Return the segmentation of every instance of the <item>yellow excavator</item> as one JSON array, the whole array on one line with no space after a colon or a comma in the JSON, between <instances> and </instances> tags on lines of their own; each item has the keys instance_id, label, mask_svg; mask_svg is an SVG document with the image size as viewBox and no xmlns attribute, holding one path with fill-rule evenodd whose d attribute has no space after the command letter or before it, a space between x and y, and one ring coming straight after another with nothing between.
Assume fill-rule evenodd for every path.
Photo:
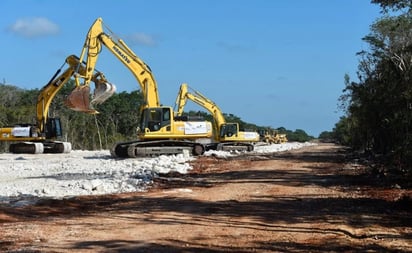
<instances>
[{"instance_id":1,"label":"yellow excavator","mask_svg":"<svg viewBox=\"0 0 412 253\"><path fill-rule=\"evenodd\" d=\"M276 130L269 128L267 129L262 129L258 130L258 131L260 135L260 141L263 142L270 144L282 144L288 142L287 135L285 134L281 134Z\"/></svg>"},{"instance_id":2,"label":"yellow excavator","mask_svg":"<svg viewBox=\"0 0 412 253\"><path fill-rule=\"evenodd\" d=\"M118 143L113 146L110 153L114 157L134 157L160 155L176 154L188 152L194 155L200 155L204 153L205 147L201 141L211 137L213 133L211 122L200 120L195 120L183 118L175 118L173 108L166 106L162 106L160 103L157 84L151 70L148 65L144 62L128 47L124 41L116 37L108 28L106 33L103 28L103 20L99 17L92 25L89 30L79 59L86 62L86 72L82 75L75 76L76 83L76 87L68 97L68 105L71 105L75 108L88 106L86 103L82 104L84 94L88 94L87 90L97 61L103 47L105 47L122 63L129 69L136 79L140 86L141 91L143 95L144 102L140 109L140 122L137 133L137 139ZM107 87L109 94L111 89Z\"/></svg>"},{"instance_id":3,"label":"yellow excavator","mask_svg":"<svg viewBox=\"0 0 412 253\"><path fill-rule=\"evenodd\" d=\"M180 90L177 97L175 106L177 107L176 116L183 116L183 111L188 99L203 107L212 114L214 121L214 141L207 145L207 149L229 151L254 151L254 143L258 142L260 138L259 134L255 131L240 131L238 123L230 123L226 121L222 112L218 106L212 101L199 92L189 88L187 84L183 83L180 87Z\"/></svg>"},{"instance_id":4,"label":"yellow excavator","mask_svg":"<svg viewBox=\"0 0 412 253\"><path fill-rule=\"evenodd\" d=\"M56 117L49 117L49 109L53 99L56 95L73 76L86 73L84 63L80 62L78 56L71 55L66 58L65 62L56 72L48 83L41 89L37 100L36 109L36 124L17 124L14 126L0 128L0 141L4 141L11 142L8 149L12 153L30 153L34 154L43 153L69 153L71 150L71 143L57 140L62 136L62 128L60 118ZM102 73L96 71L93 75L91 79L96 85L95 93L95 97L90 103L101 103L105 99L100 95L107 95L98 91L103 87L110 86ZM89 105L89 95L90 88L86 88L84 95L82 99L87 106L77 107L70 105L78 111L93 114L98 112ZM61 73L62 69L68 63L68 68Z\"/></svg>"}]
</instances>

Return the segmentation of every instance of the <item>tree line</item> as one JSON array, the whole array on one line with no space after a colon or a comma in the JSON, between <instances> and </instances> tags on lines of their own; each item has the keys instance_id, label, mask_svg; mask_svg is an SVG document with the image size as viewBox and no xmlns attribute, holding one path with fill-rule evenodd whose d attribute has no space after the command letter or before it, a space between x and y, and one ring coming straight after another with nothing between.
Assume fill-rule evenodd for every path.
<instances>
[{"instance_id":1,"label":"tree line","mask_svg":"<svg viewBox=\"0 0 412 253\"><path fill-rule=\"evenodd\" d=\"M138 90L130 92L120 92L116 93L104 103L94 107L99 113L95 115L81 113L71 110L64 105L64 99L74 88L74 81L70 80L60 91L53 100L49 110L49 117L59 117L61 121L64 135L62 140L71 142L73 149L95 150L96 149L110 149L116 142L136 139L137 128L140 119L139 110L141 104L143 104L143 98L141 92ZM0 84L0 123L0 127L11 126L18 124L36 124L36 105L40 89L25 90L13 85ZM279 132L288 134L289 141L308 141L314 138L311 136L307 135L305 131L299 129L292 131L281 127ZM240 117L232 114L223 114L227 122L238 122L241 129L257 130L265 127L243 121ZM198 112L191 111L187 114L196 114L202 116L207 120L213 122L213 117L208 113L202 111ZM8 143L0 142L0 152L8 152Z\"/></svg>"},{"instance_id":2,"label":"tree line","mask_svg":"<svg viewBox=\"0 0 412 253\"><path fill-rule=\"evenodd\" d=\"M60 91L53 100L49 112L49 117L60 117L64 135L62 139L71 142L74 149L98 149L107 148L117 141L126 139L135 135L135 130L138 125L138 109L142 100L141 93L137 91L116 93L107 103L100 105L97 109L100 114L94 115L76 112L67 108L64 104L64 98L74 89L74 81L70 80ZM18 124L36 124L36 104L40 89L24 90L12 85L0 84L0 95L2 99L0 102L0 127L11 126ZM2 152L7 150L7 143L0 143Z\"/></svg>"},{"instance_id":3,"label":"tree line","mask_svg":"<svg viewBox=\"0 0 412 253\"><path fill-rule=\"evenodd\" d=\"M370 32L363 39L369 46L368 50L364 50L358 53L359 61L357 76L358 81L352 81L347 74L344 79L345 87L339 101L341 107L345 113L336 124L331 133L323 132L321 136L331 138L368 156L384 166L385 170L395 172L412 173L412 167L412 52L412 0L373 0L372 4L380 5L382 16L370 26Z\"/></svg>"}]
</instances>

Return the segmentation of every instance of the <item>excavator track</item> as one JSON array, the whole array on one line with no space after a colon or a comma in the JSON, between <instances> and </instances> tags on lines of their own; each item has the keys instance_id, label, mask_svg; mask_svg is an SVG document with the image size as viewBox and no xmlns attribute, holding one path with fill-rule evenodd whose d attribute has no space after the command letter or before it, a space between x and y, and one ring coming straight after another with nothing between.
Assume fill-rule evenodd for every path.
<instances>
[{"instance_id":1,"label":"excavator track","mask_svg":"<svg viewBox=\"0 0 412 253\"><path fill-rule=\"evenodd\" d=\"M67 142L60 142L54 141L56 142L48 142L44 143L45 148L44 149L44 153L70 153L72 149L71 143Z\"/></svg>"},{"instance_id":2,"label":"excavator track","mask_svg":"<svg viewBox=\"0 0 412 253\"><path fill-rule=\"evenodd\" d=\"M60 142L54 141L52 142L22 142L10 144L9 149L10 153L21 154L32 154L53 153L70 153L72 149L71 143L67 142Z\"/></svg>"},{"instance_id":3,"label":"excavator track","mask_svg":"<svg viewBox=\"0 0 412 253\"><path fill-rule=\"evenodd\" d=\"M14 143L9 145L9 151L10 153L21 154L40 154L44 152L44 147L42 143L40 142L20 142L18 143Z\"/></svg>"},{"instance_id":4,"label":"excavator track","mask_svg":"<svg viewBox=\"0 0 412 253\"><path fill-rule=\"evenodd\" d=\"M234 152L232 151L241 152L250 152L254 150L254 145L250 143L238 142L227 142L223 143L212 143L207 145L206 147L206 151L212 150L221 151L225 151Z\"/></svg>"},{"instance_id":5,"label":"excavator track","mask_svg":"<svg viewBox=\"0 0 412 253\"><path fill-rule=\"evenodd\" d=\"M111 152L112 157L121 158L154 157L152 156L167 155L173 155L186 153L191 154L195 156L203 155L206 149L204 145L199 143L187 141L163 140L158 140L154 141L134 141L117 143L112 147Z\"/></svg>"}]
</instances>

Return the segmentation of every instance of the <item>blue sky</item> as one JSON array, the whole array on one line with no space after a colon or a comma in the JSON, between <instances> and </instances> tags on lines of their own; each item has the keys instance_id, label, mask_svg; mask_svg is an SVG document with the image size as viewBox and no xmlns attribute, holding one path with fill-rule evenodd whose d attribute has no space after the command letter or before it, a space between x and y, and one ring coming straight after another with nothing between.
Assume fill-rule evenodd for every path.
<instances>
[{"instance_id":1,"label":"blue sky","mask_svg":"<svg viewBox=\"0 0 412 253\"><path fill-rule=\"evenodd\" d=\"M129 46L144 61L150 66L157 81L162 104L173 106L180 84L184 82L217 103L223 112L237 115L244 121L264 126L285 127L291 130L302 129L311 135L317 136L323 131L331 131L343 113L338 108L338 99L344 87L344 76L347 72L355 82L358 63L357 52L368 48L361 38L368 34L370 25L380 16L378 6L371 4L369 0L256 0L252 1L238 0L155 0L147 1L135 0L101 1L1 0L2 17L0 23L1 41L0 82L28 89L41 88L64 62L65 58L71 54L79 55L89 28L96 18L102 17L105 24ZM104 49L97 64L97 69L105 73L106 77L117 86L118 91L131 91L141 88L131 74L108 50ZM197 105L190 103L186 109L201 110Z\"/></svg>"}]
</instances>

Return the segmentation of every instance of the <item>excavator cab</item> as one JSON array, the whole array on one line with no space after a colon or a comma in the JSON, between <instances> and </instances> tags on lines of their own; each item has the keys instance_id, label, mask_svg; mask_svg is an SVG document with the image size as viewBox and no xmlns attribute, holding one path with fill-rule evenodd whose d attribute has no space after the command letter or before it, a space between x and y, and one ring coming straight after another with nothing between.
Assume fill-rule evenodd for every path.
<instances>
[{"instance_id":1,"label":"excavator cab","mask_svg":"<svg viewBox=\"0 0 412 253\"><path fill-rule=\"evenodd\" d=\"M226 123L222 125L221 124L220 131L220 137L223 138L227 137L231 137L235 135L237 135L238 131L239 131L237 123Z\"/></svg>"},{"instance_id":2,"label":"excavator cab","mask_svg":"<svg viewBox=\"0 0 412 253\"><path fill-rule=\"evenodd\" d=\"M146 108L143 110L140 125L140 129L144 132L146 128L147 129L152 132L154 132L158 131L163 127L171 124L171 107L158 107L156 108Z\"/></svg>"}]
</instances>

